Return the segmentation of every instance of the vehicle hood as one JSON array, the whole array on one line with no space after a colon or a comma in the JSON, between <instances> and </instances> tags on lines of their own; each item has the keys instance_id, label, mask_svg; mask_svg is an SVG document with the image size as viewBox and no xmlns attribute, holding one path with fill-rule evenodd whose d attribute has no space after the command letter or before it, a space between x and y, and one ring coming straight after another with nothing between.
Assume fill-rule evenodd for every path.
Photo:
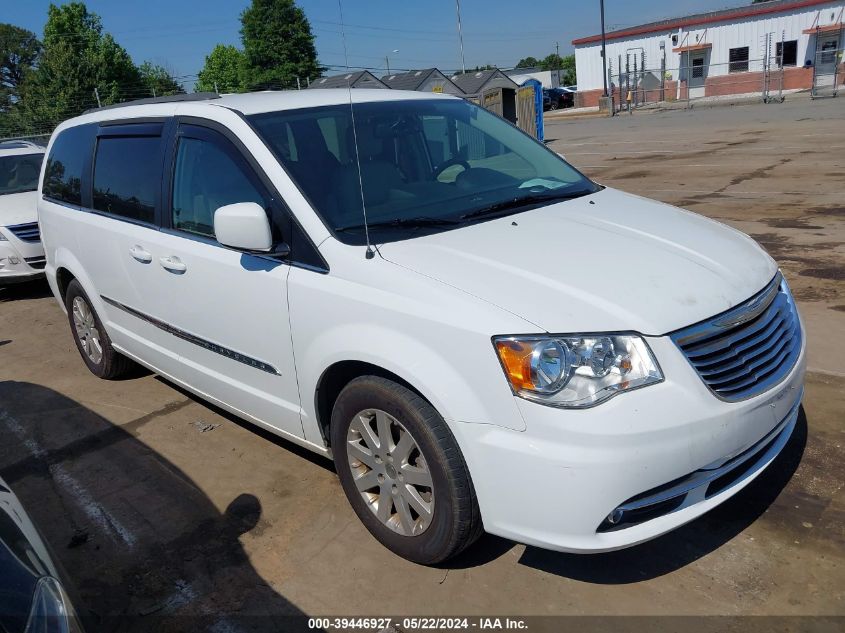
<instances>
[{"instance_id":1,"label":"vehicle hood","mask_svg":"<svg viewBox=\"0 0 845 633\"><path fill-rule=\"evenodd\" d=\"M681 209L607 188L595 194L450 231L378 246L380 254L387 260L467 292L519 316L546 331L564 333L631 330L650 335L662 335L728 310L763 288L777 272L777 265L750 237L727 226Z\"/></svg>"},{"instance_id":2,"label":"vehicle hood","mask_svg":"<svg viewBox=\"0 0 845 633\"><path fill-rule=\"evenodd\" d=\"M19 224L35 222L37 219L37 191L26 192L13 194L0 195L0 226L9 226Z\"/></svg>"}]
</instances>

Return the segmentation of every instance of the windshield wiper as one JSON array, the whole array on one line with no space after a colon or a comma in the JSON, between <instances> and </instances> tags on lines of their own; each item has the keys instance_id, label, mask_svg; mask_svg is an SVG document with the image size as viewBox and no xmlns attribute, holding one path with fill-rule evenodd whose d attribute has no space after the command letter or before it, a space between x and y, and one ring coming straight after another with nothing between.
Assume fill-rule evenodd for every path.
<instances>
[{"instance_id":1,"label":"windshield wiper","mask_svg":"<svg viewBox=\"0 0 845 633\"><path fill-rule=\"evenodd\" d=\"M367 223L366 227L370 229L377 228L391 228L395 227L404 228L416 228L442 226L452 225L461 223L460 221L446 218L422 217L414 217L412 218L398 218L387 220ZM339 232L364 229L366 225L361 224L350 225L334 228Z\"/></svg>"},{"instance_id":2,"label":"windshield wiper","mask_svg":"<svg viewBox=\"0 0 845 633\"><path fill-rule=\"evenodd\" d=\"M594 192L587 190L578 190L571 192L565 192L519 196L493 204L487 207L482 208L465 214L459 217L464 220L495 214L503 211L507 211L534 204L577 198Z\"/></svg>"}]
</instances>

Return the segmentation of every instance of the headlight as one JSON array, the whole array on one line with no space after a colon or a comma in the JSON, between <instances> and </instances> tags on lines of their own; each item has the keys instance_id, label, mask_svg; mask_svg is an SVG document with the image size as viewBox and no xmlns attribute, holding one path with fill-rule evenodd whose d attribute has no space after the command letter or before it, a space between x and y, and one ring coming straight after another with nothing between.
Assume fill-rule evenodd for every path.
<instances>
[{"instance_id":1,"label":"headlight","mask_svg":"<svg viewBox=\"0 0 845 633\"><path fill-rule=\"evenodd\" d=\"M551 406L569 408L589 407L608 399L618 393L663 381L663 375L647 344L639 335L596 334L591 335L494 336L493 342L500 361L514 393L523 398Z\"/></svg>"},{"instance_id":2,"label":"headlight","mask_svg":"<svg viewBox=\"0 0 845 633\"><path fill-rule=\"evenodd\" d=\"M26 629L26 633L84 633L77 615L60 583L52 577L44 577L38 580Z\"/></svg>"}]
</instances>

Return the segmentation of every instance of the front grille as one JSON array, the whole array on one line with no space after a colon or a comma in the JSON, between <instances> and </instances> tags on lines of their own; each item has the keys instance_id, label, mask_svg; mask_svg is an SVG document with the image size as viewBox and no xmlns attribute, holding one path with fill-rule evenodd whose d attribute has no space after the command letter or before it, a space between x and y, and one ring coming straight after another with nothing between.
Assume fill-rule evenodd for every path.
<instances>
[{"instance_id":1,"label":"front grille","mask_svg":"<svg viewBox=\"0 0 845 633\"><path fill-rule=\"evenodd\" d=\"M706 321L675 332L671 336L711 391L725 401L739 401L762 393L783 379L793 367L799 355L801 346L801 329L794 301L783 276L779 273L765 289L739 306Z\"/></svg>"},{"instance_id":2,"label":"front grille","mask_svg":"<svg viewBox=\"0 0 845 633\"><path fill-rule=\"evenodd\" d=\"M33 223L28 223L9 226L7 228L20 240L28 242L40 242L40 230L37 222L31 222Z\"/></svg>"}]
</instances>

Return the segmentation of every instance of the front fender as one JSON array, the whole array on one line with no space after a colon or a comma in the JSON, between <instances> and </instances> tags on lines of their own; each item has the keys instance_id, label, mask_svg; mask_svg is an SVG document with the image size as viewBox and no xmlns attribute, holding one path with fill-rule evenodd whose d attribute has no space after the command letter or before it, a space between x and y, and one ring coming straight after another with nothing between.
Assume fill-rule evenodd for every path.
<instances>
[{"instance_id":1,"label":"front fender","mask_svg":"<svg viewBox=\"0 0 845 633\"><path fill-rule=\"evenodd\" d=\"M365 362L382 368L400 377L420 392L449 423L459 422L497 424L520 432L526 427L499 367L493 367L500 372L489 377L491 382L485 385L482 379L471 379L455 365L455 359L472 364L465 355L451 360L422 341L398 331L361 323L349 323L323 333L309 342L307 349L297 352L297 364L302 366L301 375L306 378L301 381L303 407L308 417L316 419L313 398L320 377L333 364L348 360ZM375 342L373 345L360 345L365 341Z\"/></svg>"},{"instance_id":2,"label":"front fender","mask_svg":"<svg viewBox=\"0 0 845 633\"><path fill-rule=\"evenodd\" d=\"M315 403L315 395L319 381L326 369L340 361L359 361L369 363L394 373L418 390L448 422L458 437L454 422L498 425L516 431L524 431L525 425L491 343L489 331L510 331L514 323L498 323L498 313L463 294L444 295L441 283L420 278L420 285L393 287L389 278L392 274L409 275L405 271L388 263L372 260L371 269L381 282L378 290L345 280L292 269L289 278L289 303L291 326L306 439L319 443L322 439ZM429 295L427 290L435 290L439 296Z\"/></svg>"}]
</instances>

